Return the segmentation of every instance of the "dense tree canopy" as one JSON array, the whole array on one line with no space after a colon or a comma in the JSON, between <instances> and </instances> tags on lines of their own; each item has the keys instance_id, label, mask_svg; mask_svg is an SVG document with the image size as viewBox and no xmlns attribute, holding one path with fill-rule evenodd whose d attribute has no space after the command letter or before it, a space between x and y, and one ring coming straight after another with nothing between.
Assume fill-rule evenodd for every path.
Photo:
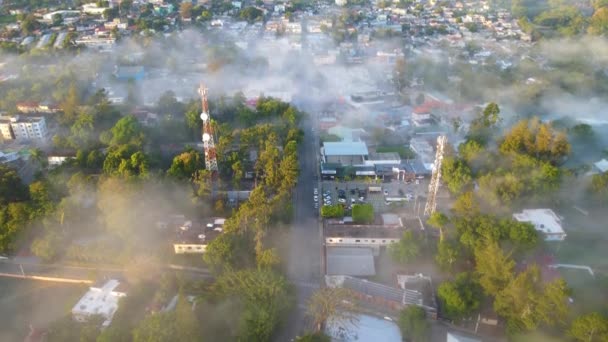
<instances>
[{"instance_id":1,"label":"dense tree canopy","mask_svg":"<svg viewBox=\"0 0 608 342\"><path fill-rule=\"evenodd\" d=\"M428 341L430 332L430 325L426 318L426 313L423 308L412 305L405 308L400 312L398 324L402 333L402 336L409 341L416 342L421 342Z\"/></svg>"},{"instance_id":2,"label":"dense tree canopy","mask_svg":"<svg viewBox=\"0 0 608 342\"><path fill-rule=\"evenodd\" d=\"M235 297L243 301L244 305L244 310L238 318L239 334L239 339L249 341L265 341L269 340L275 327L282 322L286 314L293 304L292 291L290 286L284 277L272 271L252 270L245 270L234 272L228 272L220 276L214 285L214 290L217 295L224 298Z\"/></svg>"},{"instance_id":3,"label":"dense tree canopy","mask_svg":"<svg viewBox=\"0 0 608 342\"><path fill-rule=\"evenodd\" d=\"M199 152L193 149L190 149L174 157L173 161L170 168L167 172L167 174L173 177L180 179L191 179L193 175L196 171L205 167L204 156Z\"/></svg>"},{"instance_id":4,"label":"dense tree canopy","mask_svg":"<svg viewBox=\"0 0 608 342\"><path fill-rule=\"evenodd\" d=\"M458 320L467 317L477 310L480 304L482 294L482 290L470 273L462 273L457 275L454 281L450 282L444 282L439 286L437 294L439 299L442 303L442 311L445 316L453 320Z\"/></svg>"},{"instance_id":5,"label":"dense tree canopy","mask_svg":"<svg viewBox=\"0 0 608 342\"><path fill-rule=\"evenodd\" d=\"M412 261L418 257L420 253L420 242L417 236L415 236L410 230L406 230L403 234L402 238L397 242L392 244L388 246L388 251L392 258L397 262L402 264L406 264Z\"/></svg>"},{"instance_id":6,"label":"dense tree canopy","mask_svg":"<svg viewBox=\"0 0 608 342\"><path fill-rule=\"evenodd\" d=\"M572 323L568 333L574 339L581 342L595 342L608 341L608 318L596 312L593 312L576 318Z\"/></svg>"}]
</instances>

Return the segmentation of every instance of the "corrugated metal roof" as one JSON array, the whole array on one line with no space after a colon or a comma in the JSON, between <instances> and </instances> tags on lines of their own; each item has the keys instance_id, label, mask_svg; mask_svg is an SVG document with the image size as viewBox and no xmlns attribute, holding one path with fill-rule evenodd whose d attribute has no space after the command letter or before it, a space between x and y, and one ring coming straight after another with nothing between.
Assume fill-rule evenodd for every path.
<instances>
[{"instance_id":1,"label":"corrugated metal roof","mask_svg":"<svg viewBox=\"0 0 608 342\"><path fill-rule=\"evenodd\" d=\"M371 276L375 275L375 271L374 260L371 248L343 247L327 247L327 275L334 275L367 276Z\"/></svg>"},{"instance_id":2,"label":"corrugated metal roof","mask_svg":"<svg viewBox=\"0 0 608 342\"><path fill-rule=\"evenodd\" d=\"M326 156L368 156L368 150L366 144L363 142L325 142L323 146L324 146L324 152Z\"/></svg>"}]
</instances>

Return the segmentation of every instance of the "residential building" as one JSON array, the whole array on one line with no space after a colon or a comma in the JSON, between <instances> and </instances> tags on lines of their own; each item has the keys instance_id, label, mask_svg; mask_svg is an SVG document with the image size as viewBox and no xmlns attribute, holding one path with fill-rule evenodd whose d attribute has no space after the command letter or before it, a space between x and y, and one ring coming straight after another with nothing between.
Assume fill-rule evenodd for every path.
<instances>
[{"instance_id":1,"label":"residential building","mask_svg":"<svg viewBox=\"0 0 608 342\"><path fill-rule=\"evenodd\" d=\"M45 118L43 117L22 117L18 115L6 117L0 117L0 131L4 140L19 140L46 139L48 133Z\"/></svg>"},{"instance_id":2,"label":"residential building","mask_svg":"<svg viewBox=\"0 0 608 342\"><path fill-rule=\"evenodd\" d=\"M222 218L216 218L205 225L198 223L194 223L191 221L186 221L177 228L173 244L175 254L200 254L204 253L209 242L211 241L221 234L223 230L222 228L226 220Z\"/></svg>"},{"instance_id":3,"label":"residential building","mask_svg":"<svg viewBox=\"0 0 608 342\"><path fill-rule=\"evenodd\" d=\"M126 285L115 279L111 279L101 286L91 286L87 293L84 295L72 309L72 315L73 319L79 322L86 322L91 316L100 315L105 319L101 327L108 327L112 320L114 314L118 308L119 299L126 296Z\"/></svg>"},{"instance_id":4,"label":"residential building","mask_svg":"<svg viewBox=\"0 0 608 342\"><path fill-rule=\"evenodd\" d=\"M432 171L434 167L435 153L433 148L429 141L425 139L419 138L412 138L410 141L410 147L413 152L415 152L422 163L427 170Z\"/></svg>"},{"instance_id":5,"label":"residential building","mask_svg":"<svg viewBox=\"0 0 608 342\"><path fill-rule=\"evenodd\" d=\"M86 36L82 36L75 40L75 43L78 45L82 44L83 45L90 48L95 48L101 50L109 50L115 45L116 41L115 37L107 36L99 36L90 35Z\"/></svg>"},{"instance_id":6,"label":"residential building","mask_svg":"<svg viewBox=\"0 0 608 342\"><path fill-rule=\"evenodd\" d=\"M50 154L47 156L48 166L52 168L61 165L67 161L75 158L75 155L72 153L64 153L60 154Z\"/></svg>"},{"instance_id":7,"label":"residential building","mask_svg":"<svg viewBox=\"0 0 608 342\"><path fill-rule=\"evenodd\" d=\"M563 241L567 235L562 227L561 220L553 210L549 209L525 209L520 213L513 214L514 219L520 222L532 223L537 231L544 235L546 241Z\"/></svg>"},{"instance_id":8,"label":"residential building","mask_svg":"<svg viewBox=\"0 0 608 342\"><path fill-rule=\"evenodd\" d=\"M84 13L94 15L99 15L103 14L104 11L108 9L108 7L98 7L96 3L88 3L82 5L83 11Z\"/></svg>"}]
</instances>

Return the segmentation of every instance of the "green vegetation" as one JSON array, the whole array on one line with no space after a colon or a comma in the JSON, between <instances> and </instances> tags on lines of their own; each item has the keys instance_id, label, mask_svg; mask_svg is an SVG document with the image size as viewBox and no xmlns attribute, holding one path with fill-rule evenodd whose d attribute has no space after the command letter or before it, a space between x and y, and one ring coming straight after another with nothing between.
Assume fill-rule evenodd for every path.
<instances>
[{"instance_id":1,"label":"green vegetation","mask_svg":"<svg viewBox=\"0 0 608 342\"><path fill-rule=\"evenodd\" d=\"M352 304L353 296L349 289L341 288L332 288L326 287L315 292L311 297L308 303L307 313L311 318L314 326L317 332L321 330L322 325L330 320L335 327L348 328L348 325L356 321L355 305Z\"/></svg>"},{"instance_id":2,"label":"green vegetation","mask_svg":"<svg viewBox=\"0 0 608 342\"><path fill-rule=\"evenodd\" d=\"M400 328L403 337L409 341L416 342L421 342L428 341L430 333L430 325L426 318L426 313L423 308L416 306L408 306L400 312L398 324Z\"/></svg>"},{"instance_id":3,"label":"green vegetation","mask_svg":"<svg viewBox=\"0 0 608 342\"><path fill-rule=\"evenodd\" d=\"M573 321L570 329L568 333L571 337L578 341L585 342L604 341L608 340L608 318L596 312L594 312L577 318Z\"/></svg>"},{"instance_id":4,"label":"green vegetation","mask_svg":"<svg viewBox=\"0 0 608 342\"><path fill-rule=\"evenodd\" d=\"M391 244L388 248L388 252L391 256L394 261L401 264L406 264L411 262L419 256L421 247L419 238L416 235L415 237L409 229L408 231L404 232L402 238L398 242Z\"/></svg>"},{"instance_id":5,"label":"green vegetation","mask_svg":"<svg viewBox=\"0 0 608 342\"><path fill-rule=\"evenodd\" d=\"M376 152L381 153L387 153L391 152L398 153L401 159L411 159L415 158L415 154L409 147L403 146L379 146L376 150Z\"/></svg>"},{"instance_id":6,"label":"green vegetation","mask_svg":"<svg viewBox=\"0 0 608 342\"><path fill-rule=\"evenodd\" d=\"M466 273L462 273L457 275L454 281L450 282L445 282L440 285L437 293L438 297L442 304L443 312L445 316L453 320L458 320L469 317L473 312L479 308L482 292L478 283L473 279L471 274Z\"/></svg>"},{"instance_id":7,"label":"green vegetation","mask_svg":"<svg viewBox=\"0 0 608 342\"><path fill-rule=\"evenodd\" d=\"M374 220L374 207L370 204L356 204L352 206L352 218L355 223L372 223Z\"/></svg>"},{"instance_id":8,"label":"green vegetation","mask_svg":"<svg viewBox=\"0 0 608 342\"><path fill-rule=\"evenodd\" d=\"M344 207L340 204L336 204L334 205L325 205L321 207L321 216L325 218L340 218L344 217Z\"/></svg>"}]
</instances>

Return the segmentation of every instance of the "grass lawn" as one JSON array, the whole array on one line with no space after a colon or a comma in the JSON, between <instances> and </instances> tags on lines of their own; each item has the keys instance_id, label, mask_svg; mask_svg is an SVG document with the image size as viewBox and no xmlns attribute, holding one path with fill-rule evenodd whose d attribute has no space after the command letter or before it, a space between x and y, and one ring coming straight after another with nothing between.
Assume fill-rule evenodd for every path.
<instances>
[{"instance_id":1,"label":"grass lawn","mask_svg":"<svg viewBox=\"0 0 608 342\"><path fill-rule=\"evenodd\" d=\"M412 159L415 157L415 153L409 148L404 146L381 146L376 149L377 154L378 153L384 153L395 152L399 154L402 159Z\"/></svg>"}]
</instances>

